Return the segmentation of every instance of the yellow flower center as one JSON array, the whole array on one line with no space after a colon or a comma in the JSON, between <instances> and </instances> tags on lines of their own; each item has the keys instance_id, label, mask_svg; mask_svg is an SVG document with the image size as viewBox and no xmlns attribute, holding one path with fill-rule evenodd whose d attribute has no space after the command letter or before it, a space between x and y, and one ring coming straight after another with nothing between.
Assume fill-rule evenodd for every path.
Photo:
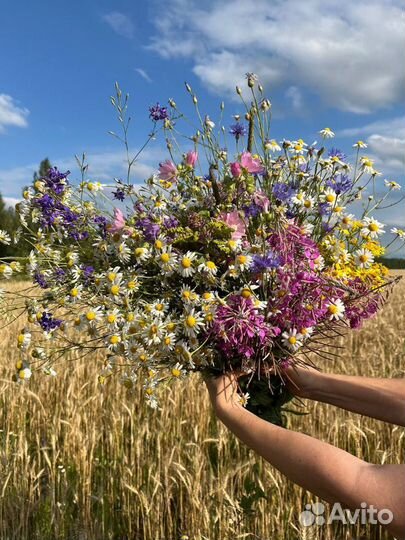
<instances>
[{"instance_id":1,"label":"yellow flower center","mask_svg":"<svg viewBox=\"0 0 405 540\"><path fill-rule=\"evenodd\" d=\"M180 377L181 375L181 371L179 369L175 368L174 367L171 371L171 372L174 377Z\"/></svg>"},{"instance_id":2,"label":"yellow flower center","mask_svg":"<svg viewBox=\"0 0 405 540\"><path fill-rule=\"evenodd\" d=\"M117 277L116 273L112 272L109 272L107 275L107 279L111 282L113 282L116 278Z\"/></svg>"},{"instance_id":3,"label":"yellow flower center","mask_svg":"<svg viewBox=\"0 0 405 540\"><path fill-rule=\"evenodd\" d=\"M215 263L211 261L207 261L206 264L207 268L211 270L217 269L216 268L216 267Z\"/></svg>"},{"instance_id":4,"label":"yellow flower center","mask_svg":"<svg viewBox=\"0 0 405 540\"><path fill-rule=\"evenodd\" d=\"M127 288L131 290L135 289L137 284L136 281L132 280L127 283Z\"/></svg>"},{"instance_id":5,"label":"yellow flower center","mask_svg":"<svg viewBox=\"0 0 405 540\"><path fill-rule=\"evenodd\" d=\"M163 311L164 309L164 304L160 303L156 305L156 310L159 311Z\"/></svg>"},{"instance_id":6,"label":"yellow flower center","mask_svg":"<svg viewBox=\"0 0 405 540\"><path fill-rule=\"evenodd\" d=\"M135 249L134 253L136 257L141 257L145 252L145 248L142 248L140 247Z\"/></svg>"},{"instance_id":7,"label":"yellow flower center","mask_svg":"<svg viewBox=\"0 0 405 540\"><path fill-rule=\"evenodd\" d=\"M108 323L112 324L112 323L116 322L116 315L114 314L109 314L108 313L107 318Z\"/></svg>"},{"instance_id":8,"label":"yellow flower center","mask_svg":"<svg viewBox=\"0 0 405 540\"><path fill-rule=\"evenodd\" d=\"M191 315L189 315L186 319L186 325L191 328L195 327L195 326L197 322L195 317Z\"/></svg>"},{"instance_id":9,"label":"yellow flower center","mask_svg":"<svg viewBox=\"0 0 405 540\"><path fill-rule=\"evenodd\" d=\"M190 258L186 257L184 257L181 263L183 267L184 268L186 269L191 267L192 262Z\"/></svg>"},{"instance_id":10,"label":"yellow flower center","mask_svg":"<svg viewBox=\"0 0 405 540\"><path fill-rule=\"evenodd\" d=\"M239 255L237 259L239 264L243 265L244 264L246 263L247 259L248 258L244 255Z\"/></svg>"},{"instance_id":11,"label":"yellow flower center","mask_svg":"<svg viewBox=\"0 0 405 540\"><path fill-rule=\"evenodd\" d=\"M374 223L370 223L368 226L368 228L371 232L375 232L379 230L379 229L378 225Z\"/></svg>"},{"instance_id":12,"label":"yellow flower center","mask_svg":"<svg viewBox=\"0 0 405 540\"><path fill-rule=\"evenodd\" d=\"M165 263L164 264L168 263L170 259L170 255L168 253L165 253L161 254L160 258L161 262Z\"/></svg>"},{"instance_id":13,"label":"yellow flower center","mask_svg":"<svg viewBox=\"0 0 405 540\"><path fill-rule=\"evenodd\" d=\"M310 200L306 200L304 203L304 205L306 208L310 208L311 206L311 202Z\"/></svg>"},{"instance_id":14,"label":"yellow flower center","mask_svg":"<svg viewBox=\"0 0 405 540\"><path fill-rule=\"evenodd\" d=\"M118 344L121 340L120 336L116 335L112 335L110 338L110 344L114 345Z\"/></svg>"},{"instance_id":15,"label":"yellow flower center","mask_svg":"<svg viewBox=\"0 0 405 540\"><path fill-rule=\"evenodd\" d=\"M134 319L134 314L132 313L128 313L126 316L127 323L128 322L132 322Z\"/></svg>"},{"instance_id":16,"label":"yellow flower center","mask_svg":"<svg viewBox=\"0 0 405 540\"><path fill-rule=\"evenodd\" d=\"M119 286L117 285L113 285L110 290L112 295L118 295L120 290Z\"/></svg>"},{"instance_id":17,"label":"yellow flower center","mask_svg":"<svg viewBox=\"0 0 405 540\"><path fill-rule=\"evenodd\" d=\"M175 328L175 323L171 322L167 324L167 327L168 331L173 331Z\"/></svg>"},{"instance_id":18,"label":"yellow flower center","mask_svg":"<svg viewBox=\"0 0 405 540\"><path fill-rule=\"evenodd\" d=\"M326 198L325 198L328 203L331 203L335 201L335 195L331 194L326 195Z\"/></svg>"},{"instance_id":19,"label":"yellow flower center","mask_svg":"<svg viewBox=\"0 0 405 540\"><path fill-rule=\"evenodd\" d=\"M329 313L334 315L335 314L338 312L338 307L336 305L332 304L328 306L328 309Z\"/></svg>"},{"instance_id":20,"label":"yellow flower center","mask_svg":"<svg viewBox=\"0 0 405 540\"><path fill-rule=\"evenodd\" d=\"M163 245L163 242L162 241L158 239L158 240L155 241L155 247L158 249L162 249Z\"/></svg>"},{"instance_id":21,"label":"yellow flower center","mask_svg":"<svg viewBox=\"0 0 405 540\"><path fill-rule=\"evenodd\" d=\"M92 321L95 320L96 316L96 313L94 311L90 311L86 313L86 318L88 321Z\"/></svg>"},{"instance_id":22,"label":"yellow flower center","mask_svg":"<svg viewBox=\"0 0 405 540\"><path fill-rule=\"evenodd\" d=\"M73 297L77 297L79 293L79 290L77 288L73 288L70 293L71 296Z\"/></svg>"},{"instance_id":23,"label":"yellow flower center","mask_svg":"<svg viewBox=\"0 0 405 540\"><path fill-rule=\"evenodd\" d=\"M251 297L252 294L250 290L246 288L244 288L241 293L242 297L247 298Z\"/></svg>"},{"instance_id":24,"label":"yellow flower center","mask_svg":"<svg viewBox=\"0 0 405 540\"><path fill-rule=\"evenodd\" d=\"M297 340L296 337L292 336L291 335L288 339L289 343L293 345L296 344Z\"/></svg>"}]
</instances>

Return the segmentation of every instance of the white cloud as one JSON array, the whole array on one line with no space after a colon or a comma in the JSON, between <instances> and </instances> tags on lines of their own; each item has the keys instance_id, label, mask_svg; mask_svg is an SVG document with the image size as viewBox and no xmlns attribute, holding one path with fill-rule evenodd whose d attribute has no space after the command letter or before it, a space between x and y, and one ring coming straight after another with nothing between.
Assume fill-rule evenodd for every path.
<instances>
[{"instance_id":1,"label":"white cloud","mask_svg":"<svg viewBox=\"0 0 405 540\"><path fill-rule=\"evenodd\" d=\"M145 80L150 83L152 82L152 80L145 70L141 68L135 68L135 71Z\"/></svg>"},{"instance_id":2,"label":"white cloud","mask_svg":"<svg viewBox=\"0 0 405 540\"><path fill-rule=\"evenodd\" d=\"M294 110L299 111L302 109L303 101L301 92L298 87L294 86L290 86L285 93L286 97L290 99L291 100L291 104Z\"/></svg>"},{"instance_id":3,"label":"white cloud","mask_svg":"<svg viewBox=\"0 0 405 540\"><path fill-rule=\"evenodd\" d=\"M342 130L337 133L338 136L350 137L369 136L377 133L389 137L395 136L401 138L405 138L405 116L401 116L385 120L376 121L356 128L349 128Z\"/></svg>"},{"instance_id":4,"label":"white cloud","mask_svg":"<svg viewBox=\"0 0 405 540\"><path fill-rule=\"evenodd\" d=\"M405 19L403 13L403 2L398 0L310 0L304 2L297 0L210 0L203 4L197 0L173 0L169 4L165 3L165 17L158 16L154 22L157 30L149 47L165 58L186 57L193 62L193 70L206 86L216 92L233 92L235 83L239 82L245 71L255 71L271 89L281 85L285 90L293 85L317 94L326 103L346 111L365 113L377 108L389 106L402 99L405 80L405 72L401 68L405 43Z\"/></svg>"},{"instance_id":5,"label":"white cloud","mask_svg":"<svg viewBox=\"0 0 405 540\"><path fill-rule=\"evenodd\" d=\"M19 107L11 96L6 94L0 94L0 133L4 132L7 126L23 127L27 127L27 117L29 113L28 109Z\"/></svg>"},{"instance_id":6,"label":"white cloud","mask_svg":"<svg viewBox=\"0 0 405 540\"><path fill-rule=\"evenodd\" d=\"M132 39L134 35L134 27L133 23L130 18L126 15L118 11L114 11L109 13L102 16L103 20L118 34L129 39Z\"/></svg>"}]
</instances>

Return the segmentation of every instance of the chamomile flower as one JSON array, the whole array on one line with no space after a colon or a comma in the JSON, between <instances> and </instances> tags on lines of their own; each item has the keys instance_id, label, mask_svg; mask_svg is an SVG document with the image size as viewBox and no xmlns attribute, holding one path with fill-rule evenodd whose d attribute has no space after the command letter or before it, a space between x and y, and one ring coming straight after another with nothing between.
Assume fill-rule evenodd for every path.
<instances>
[{"instance_id":1,"label":"chamomile flower","mask_svg":"<svg viewBox=\"0 0 405 540\"><path fill-rule=\"evenodd\" d=\"M319 132L324 139L331 138L332 138L336 135L335 134L329 127L327 127L323 129L319 131Z\"/></svg>"},{"instance_id":2,"label":"chamomile flower","mask_svg":"<svg viewBox=\"0 0 405 540\"><path fill-rule=\"evenodd\" d=\"M372 175L376 173L375 169L374 168L374 160L371 159L367 157L362 157L360 160L363 171L367 174L371 174Z\"/></svg>"},{"instance_id":3,"label":"chamomile flower","mask_svg":"<svg viewBox=\"0 0 405 540\"><path fill-rule=\"evenodd\" d=\"M281 148L277 141L274 139L270 139L272 140L266 140L264 144L266 149L270 151L271 152L276 152L281 151Z\"/></svg>"},{"instance_id":4,"label":"chamomile flower","mask_svg":"<svg viewBox=\"0 0 405 540\"><path fill-rule=\"evenodd\" d=\"M183 317L183 326L185 331L187 335L191 337L195 337L199 332L204 325L204 320L200 313L195 311L193 307L193 309L185 313Z\"/></svg>"},{"instance_id":5,"label":"chamomile flower","mask_svg":"<svg viewBox=\"0 0 405 540\"><path fill-rule=\"evenodd\" d=\"M127 244L125 242L121 242L118 246L117 248L117 252L118 258L122 263L126 263L130 260L131 256L131 251Z\"/></svg>"},{"instance_id":6,"label":"chamomile flower","mask_svg":"<svg viewBox=\"0 0 405 540\"><path fill-rule=\"evenodd\" d=\"M329 301L326 305L327 311L328 317L329 315L329 320L339 320L343 318L345 312L345 308L344 304L341 299L337 298L338 299L333 299Z\"/></svg>"},{"instance_id":7,"label":"chamomile flower","mask_svg":"<svg viewBox=\"0 0 405 540\"><path fill-rule=\"evenodd\" d=\"M384 233L384 225L373 218L365 217L362 222L363 227L361 230L361 234L367 237L376 238L380 235Z\"/></svg>"},{"instance_id":8,"label":"chamomile flower","mask_svg":"<svg viewBox=\"0 0 405 540\"><path fill-rule=\"evenodd\" d=\"M178 265L177 270L183 277L189 277L194 274L196 270L195 269L193 265L193 263L196 257L196 254L192 252L189 251L185 253L185 254L179 261Z\"/></svg>"},{"instance_id":9,"label":"chamomile flower","mask_svg":"<svg viewBox=\"0 0 405 540\"><path fill-rule=\"evenodd\" d=\"M308 212L312 210L314 208L315 200L312 196L306 195L302 200L300 206L302 206L303 209Z\"/></svg>"},{"instance_id":10,"label":"chamomile flower","mask_svg":"<svg viewBox=\"0 0 405 540\"><path fill-rule=\"evenodd\" d=\"M391 190L399 190L401 189L401 185L398 183L394 181L390 181L386 179L385 178L384 182L386 186L387 187Z\"/></svg>"},{"instance_id":11,"label":"chamomile flower","mask_svg":"<svg viewBox=\"0 0 405 540\"><path fill-rule=\"evenodd\" d=\"M314 269L319 271L323 269L325 265L325 260L323 256L321 255L320 254L317 258L312 261Z\"/></svg>"},{"instance_id":12,"label":"chamomile flower","mask_svg":"<svg viewBox=\"0 0 405 540\"><path fill-rule=\"evenodd\" d=\"M238 394L237 393L236 400L237 398L237 403L241 405L242 407L246 407L247 404L250 398L250 394L247 392L246 393Z\"/></svg>"},{"instance_id":13,"label":"chamomile flower","mask_svg":"<svg viewBox=\"0 0 405 540\"><path fill-rule=\"evenodd\" d=\"M9 245L11 242L11 238L9 234L4 230L1 230L0 228L0 244L2 244Z\"/></svg>"},{"instance_id":14,"label":"chamomile flower","mask_svg":"<svg viewBox=\"0 0 405 540\"><path fill-rule=\"evenodd\" d=\"M294 328L289 330L282 333L282 341L283 345L294 352L298 350L302 345L303 336L302 335L298 333L297 329Z\"/></svg>"},{"instance_id":15,"label":"chamomile flower","mask_svg":"<svg viewBox=\"0 0 405 540\"><path fill-rule=\"evenodd\" d=\"M172 377L177 378L184 378L184 377L186 374L186 372L183 366L178 362L170 369Z\"/></svg>"},{"instance_id":16,"label":"chamomile flower","mask_svg":"<svg viewBox=\"0 0 405 540\"><path fill-rule=\"evenodd\" d=\"M82 313L82 317L86 322L90 324L94 324L102 319L102 308L99 306L93 308L89 308L85 313Z\"/></svg>"},{"instance_id":17,"label":"chamomile flower","mask_svg":"<svg viewBox=\"0 0 405 540\"><path fill-rule=\"evenodd\" d=\"M330 205L334 205L336 202L338 196L335 191L331 188L326 188L323 193L319 197L321 201L326 203Z\"/></svg>"},{"instance_id":18,"label":"chamomile flower","mask_svg":"<svg viewBox=\"0 0 405 540\"><path fill-rule=\"evenodd\" d=\"M354 148L359 148L357 149L363 148L361 149L366 148L367 148L368 145L364 142L360 140L358 141L354 144L353 145Z\"/></svg>"},{"instance_id":19,"label":"chamomile flower","mask_svg":"<svg viewBox=\"0 0 405 540\"><path fill-rule=\"evenodd\" d=\"M113 308L113 309L108 310L105 315L105 320L108 326L113 327L117 327L120 319L120 313L118 309L117 308Z\"/></svg>"},{"instance_id":20,"label":"chamomile flower","mask_svg":"<svg viewBox=\"0 0 405 540\"><path fill-rule=\"evenodd\" d=\"M21 380L28 380L31 378L32 374L32 370L28 367L24 367L18 371L18 378Z\"/></svg>"},{"instance_id":21,"label":"chamomile flower","mask_svg":"<svg viewBox=\"0 0 405 540\"><path fill-rule=\"evenodd\" d=\"M198 266L198 270L199 272L207 274L211 276L215 276L218 272L218 268L214 262L210 260L206 260Z\"/></svg>"},{"instance_id":22,"label":"chamomile flower","mask_svg":"<svg viewBox=\"0 0 405 540\"><path fill-rule=\"evenodd\" d=\"M180 290L180 295L183 302L187 304L194 304L198 303L199 299L199 295L188 286L187 285L183 285Z\"/></svg>"},{"instance_id":23,"label":"chamomile flower","mask_svg":"<svg viewBox=\"0 0 405 540\"><path fill-rule=\"evenodd\" d=\"M240 254L236 256L235 262L235 266L242 272L246 270L251 266L253 259L251 255L247 254Z\"/></svg>"},{"instance_id":24,"label":"chamomile flower","mask_svg":"<svg viewBox=\"0 0 405 540\"><path fill-rule=\"evenodd\" d=\"M73 302L73 303L78 301L81 297L83 290L83 285L79 284L77 285L76 285L70 289L68 294L67 301Z\"/></svg>"},{"instance_id":25,"label":"chamomile flower","mask_svg":"<svg viewBox=\"0 0 405 540\"><path fill-rule=\"evenodd\" d=\"M164 271L169 272L173 271L178 262L176 254L172 250L172 246L165 246L160 253L156 256L156 260L159 265Z\"/></svg>"},{"instance_id":26,"label":"chamomile flower","mask_svg":"<svg viewBox=\"0 0 405 540\"><path fill-rule=\"evenodd\" d=\"M22 351L26 351L30 345L32 336L28 329L23 329L20 333L17 338L17 347Z\"/></svg>"},{"instance_id":27,"label":"chamomile flower","mask_svg":"<svg viewBox=\"0 0 405 540\"><path fill-rule=\"evenodd\" d=\"M401 229L399 229L396 227L395 227L390 230L391 233L397 235L399 238L404 239L405 239L405 230Z\"/></svg>"},{"instance_id":28,"label":"chamomile flower","mask_svg":"<svg viewBox=\"0 0 405 540\"><path fill-rule=\"evenodd\" d=\"M3 263L4 264L0 264L0 277L2 277L6 279L10 279L11 275L12 277L13 272L12 268L8 265Z\"/></svg>"},{"instance_id":29,"label":"chamomile flower","mask_svg":"<svg viewBox=\"0 0 405 540\"><path fill-rule=\"evenodd\" d=\"M151 254L148 248L143 246L141 246L134 249L133 254L135 258L138 263L146 261L150 256Z\"/></svg>"},{"instance_id":30,"label":"chamomile flower","mask_svg":"<svg viewBox=\"0 0 405 540\"><path fill-rule=\"evenodd\" d=\"M161 344L164 349L169 351L173 350L176 344L176 335L173 333L168 333L163 335L163 336Z\"/></svg>"},{"instance_id":31,"label":"chamomile flower","mask_svg":"<svg viewBox=\"0 0 405 540\"><path fill-rule=\"evenodd\" d=\"M374 261L374 257L371 251L368 250L364 248L358 250L354 252L354 258L355 264L361 268L370 268L372 265Z\"/></svg>"},{"instance_id":32,"label":"chamomile flower","mask_svg":"<svg viewBox=\"0 0 405 540\"><path fill-rule=\"evenodd\" d=\"M298 335L302 337L300 338L304 341L309 338L312 334L314 330L313 327L301 327L299 330L299 331Z\"/></svg>"},{"instance_id":33,"label":"chamomile flower","mask_svg":"<svg viewBox=\"0 0 405 540\"><path fill-rule=\"evenodd\" d=\"M163 317L163 316L168 309L168 304L166 303L162 300L158 300L152 304L151 307L151 312L154 316Z\"/></svg>"},{"instance_id":34,"label":"chamomile flower","mask_svg":"<svg viewBox=\"0 0 405 540\"><path fill-rule=\"evenodd\" d=\"M155 345L161 343L163 335L164 329L164 324L159 318L155 318L151 323L147 325L143 332L143 336L145 341L148 346Z\"/></svg>"},{"instance_id":35,"label":"chamomile flower","mask_svg":"<svg viewBox=\"0 0 405 540\"><path fill-rule=\"evenodd\" d=\"M353 227L353 223L355 218L353 214L345 214L341 216L340 220L340 224L341 228L345 230L349 229Z\"/></svg>"}]
</instances>

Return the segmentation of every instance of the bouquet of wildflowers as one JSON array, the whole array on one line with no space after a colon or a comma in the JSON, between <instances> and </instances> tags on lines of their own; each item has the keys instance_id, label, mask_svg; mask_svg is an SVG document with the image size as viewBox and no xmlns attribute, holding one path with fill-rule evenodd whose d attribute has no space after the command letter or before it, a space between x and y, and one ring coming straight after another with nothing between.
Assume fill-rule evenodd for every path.
<instances>
[{"instance_id":1,"label":"bouquet of wildflowers","mask_svg":"<svg viewBox=\"0 0 405 540\"><path fill-rule=\"evenodd\" d=\"M27 311L29 323L16 338L20 354L15 377L19 382L28 379L35 369L55 374L53 364L68 351L78 351L80 357L101 349L104 357L98 380L104 385L115 372L128 387L141 377L146 401L153 407L157 407L157 385L193 372L237 370L247 375L240 398L246 404L250 393L252 406L264 414L263 404L273 404L277 411L288 399L282 371L288 364L313 362L313 354L321 354L332 338L348 328L356 328L379 310L391 280L384 265L374 260L385 252L379 241L385 227L369 213L381 207L386 196L378 201L365 195L379 176L370 159L361 155L366 145L360 141L355 144L356 160L352 167L339 149L325 150L324 141L334 135L328 127L320 131L322 146L296 141L270 139L271 104L252 73L247 76L250 97L243 120L238 115L230 128L222 125L223 104L218 127L209 117L200 115L197 98L187 84L200 124L187 139L188 151L183 153L178 143L178 127L183 117L171 99L167 107L152 106L149 113L154 126L149 141L163 130L169 155L142 185L130 183L130 171L136 158L128 158L128 177L106 186L86 177L85 157L79 161L83 179L78 186L69 181L69 173L53 168L23 193L23 200L17 207L21 222L21 233L33 246L27 261L2 261L0 273L5 278L24 268L33 280L33 287L10 304L7 291L2 302L9 317ZM127 102L118 87L112 101L124 131L121 138L127 147ZM395 181L385 181L387 193L400 187ZM236 142L235 154L228 152L229 136ZM404 239L405 232L394 229L395 239ZM3 242L10 240L4 231L0 236ZM350 212L351 206L356 208L357 216ZM362 209L358 201L367 199Z\"/></svg>"}]
</instances>

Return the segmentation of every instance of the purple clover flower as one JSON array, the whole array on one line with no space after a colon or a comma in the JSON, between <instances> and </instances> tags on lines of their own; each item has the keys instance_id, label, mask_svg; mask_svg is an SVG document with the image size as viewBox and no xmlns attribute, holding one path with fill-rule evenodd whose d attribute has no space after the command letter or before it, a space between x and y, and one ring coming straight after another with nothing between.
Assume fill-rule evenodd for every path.
<instances>
[{"instance_id":1,"label":"purple clover flower","mask_svg":"<svg viewBox=\"0 0 405 540\"><path fill-rule=\"evenodd\" d=\"M44 331L49 332L54 330L60 327L62 323L62 320L54 318L53 318L52 314L44 311L39 321L39 323L41 327Z\"/></svg>"},{"instance_id":2,"label":"purple clover flower","mask_svg":"<svg viewBox=\"0 0 405 540\"><path fill-rule=\"evenodd\" d=\"M144 218L137 221L136 226L142 229L145 238L148 242L152 242L156 239L160 232L160 226L152 221L150 218Z\"/></svg>"},{"instance_id":3,"label":"purple clover flower","mask_svg":"<svg viewBox=\"0 0 405 540\"><path fill-rule=\"evenodd\" d=\"M241 136L245 136L247 132L247 131L244 125L238 122L230 126L229 133L234 136L237 141Z\"/></svg>"},{"instance_id":4,"label":"purple clover flower","mask_svg":"<svg viewBox=\"0 0 405 540\"><path fill-rule=\"evenodd\" d=\"M43 273L36 271L34 274L33 281L38 284L40 288L45 289L49 287L48 283Z\"/></svg>"},{"instance_id":5,"label":"purple clover flower","mask_svg":"<svg viewBox=\"0 0 405 540\"><path fill-rule=\"evenodd\" d=\"M152 120L156 122L161 120L165 120L168 116L167 108L165 107L161 107L159 103L159 102L155 105L150 107L149 110L149 116Z\"/></svg>"},{"instance_id":6,"label":"purple clover flower","mask_svg":"<svg viewBox=\"0 0 405 540\"><path fill-rule=\"evenodd\" d=\"M68 183L67 177L70 173L70 171L66 171L65 173L61 173L56 167L51 167L48 171L46 176L41 178L51 190L53 190L55 194L59 195L64 191L66 186Z\"/></svg>"}]
</instances>

